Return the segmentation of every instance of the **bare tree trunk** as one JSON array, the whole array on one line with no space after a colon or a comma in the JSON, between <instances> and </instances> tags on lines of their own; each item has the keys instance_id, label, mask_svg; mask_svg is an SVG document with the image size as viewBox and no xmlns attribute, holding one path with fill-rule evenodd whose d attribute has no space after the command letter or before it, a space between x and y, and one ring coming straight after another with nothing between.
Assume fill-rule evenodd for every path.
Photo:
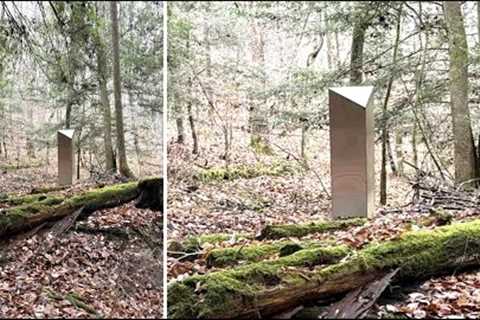
<instances>
[{"instance_id":1,"label":"bare tree trunk","mask_svg":"<svg viewBox=\"0 0 480 320\"><path fill-rule=\"evenodd\" d=\"M29 159L34 159L36 158L35 154L35 150L32 139L31 134L31 130L34 123L33 120L33 106L29 104L28 106L27 104L28 122L28 127L30 130L27 130L26 135L26 139L27 155Z\"/></svg>"},{"instance_id":2,"label":"bare tree trunk","mask_svg":"<svg viewBox=\"0 0 480 320\"><path fill-rule=\"evenodd\" d=\"M193 116L192 107L192 102L190 98L187 103L187 114L191 132L193 144L192 154L198 154L198 138L195 125L195 121ZM207 62L207 68L208 76L211 76L210 72L211 66L209 47L208 46L207 57L208 55ZM191 91L193 88L193 84L191 76L189 76L187 82L187 86ZM188 53L190 50L190 33L186 45ZM204 32L204 36L208 39L208 28ZM207 88L207 93L210 94L210 93Z\"/></svg>"},{"instance_id":3,"label":"bare tree trunk","mask_svg":"<svg viewBox=\"0 0 480 320\"><path fill-rule=\"evenodd\" d=\"M390 135L391 134L387 133L387 139L386 143L387 151L387 155L388 157L391 170L394 175L398 175L397 170L397 168L394 157L393 156L392 148L390 139Z\"/></svg>"},{"instance_id":4,"label":"bare tree trunk","mask_svg":"<svg viewBox=\"0 0 480 320\"><path fill-rule=\"evenodd\" d=\"M128 177L135 177L128 166L126 154L123 120L123 113L121 95L120 63L119 40L119 33L117 5L116 1L110 2L110 6L112 25L112 37L113 59L113 77L114 91L115 109L116 123L118 158L119 156L119 171L121 175Z\"/></svg>"},{"instance_id":5,"label":"bare tree trunk","mask_svg":"<svg viewBox=\"0 0 480 320\"><path fill-rule=\"evenodd\" d=\"M301 158L305 160L306 160L306 153L307 135L306 136L307 129L306 124L302 124L301 137Z\"/></svg>"},{"instance_id":6,"label":"bare tree trunk","mask_svg":"<svg viewBox=\"0 0 480 320\"><path fill-rule=\"evenodd\" d=\"M140 148L140 145L138 136L138 129L136 124L135 121L136 116L137 116L134 112L135 109L134 104L133 94L132 94L131 90L128 90L128 99L130 108L132 112L132 127L134 142L135 153L136 155L138 166L138 173L141 177L142 175L143 163L142 156L142 152Z\"/></svg>"},{"instance_id":7,"label":"bare tree trunk","mask_svg":"<svg viewBox=\"0 0 480 320\"><path fill-rule=\"evenodd\" d=\"M102 40L100 30L97 30L98 33L94 33L94 37L97 62L97 80L99 85L100 97L100 101L102 110L104 135L103 134L104 142L105 164L105 168L107 172L112 172L116 171L116 167L113 149L111 119L111 113L109 100L107 86L107 81L108 77L107 72L107 68L105 52L105 45Z\"/></svg>"},{"instance_id":8,"label":"bare tree trunk","mask_svg":"<svg viewBox=\"0 0 480 320\"><path fill-rule=\"evenodd\" d=\"M325 7L325 11L323 16L324 18L324 23L327 52L328 68L331 72L331 70L335 70L338 64L336 55L335 38L334 40L335 35L331 32L329 28L328 13L328 7Z\"/></svg>"},{"instance_id":9,"label":"bare tree trunk","mask_svg":"<svg viewBox=\"0 0 480 320\"><path fill-rule=\"evenodd\" d=\"M188 118L190 126L193 144L192 154L198 154L198 139L196 130L195 123L192 111L192 104L190 101L187 105Z\"/></svg>"},{"instance_id":10,"label":"bare tree trunk","mask_svg":"<svg viewBox=\"0 0 480 320\"><path fill-rule=\"evenodd\" d=\"M470 119L470 112L468 106L468 48L466 38L463 15L461 9L461 2L457 1L448 2L443 2L445 18L448 30L450 63L449 74L451 112L453 125L455 165L455 182L460 183L475 178L476 174L476 158Z\"/></svg>"},{"instance_id":11,"label":"bare tree trunk","mask_svg":"<svg viewBox=\"0 0 480 320\"><path fill-rule=\"evenodd\" d=\"M176 142L180 144L184 144L185 142L185 131L183 119L183 109L180 102L178 98L178 94L174 93L174 101L175 115L175 119L177 130L177 138Z\"/></svg>"},{"instance_id":12,"label":"bare tree trunk","mask_svg":"<svg viewBox=\"0 0 480 320\"><path fill-rule=\"evenodd\" d=\"M477 13L477 29L478 43L480 43L480 1L476 1Z\"/></svg>"},{"instance_id":13,"label":"bare tree trunk","mask_svg":"<svg viewBox=\"0 0 480 320\"><path fill-rule=\"evenodd\" d=\"M382 137L382 160L380 180L380 203L385 206L387 202L387 179L386 168L387 154L388 132L388 118L388 104L394 79L394 75L393 72L388 81L387 88L385 98L383 106ZM401 15L401 11L400 11L397 18L396 35L393 53L393 61L392 65L395 66L396 65L399 43L400 37Z\"/></svg>"},{"instance_id":14,"label":"bare tree trunk","mask_svg":"<svg viewBox=\"0 0 480 320\"><path fill-rule=\"evenodd\" d=\"M397 161L397 170L398 176L403 176L404 172L403 166L404 164L403 139L403 129L399 127L396 131L395 136L395 150Z\"/></svg>"},{"instance_id":15,"label":"bare tree trunk","mask_svg":"<svg viewBox=\"0 0 480 320\"><path fill-rule=\"evenodd\" d=\"M363 65L363 50L365 38L365 33L367 27L358 17L354 23L352 39L351 52L351 60L350 67L351 65L350 74L350 83L353 85L358 85L362 83L363 79L363 73L362 69Z\"/></svg>"},{"instance_id":16,"label":"bare tree trunk","mask_svg":"<svg viewBox=\"0 0 480 320\"><path fill-rule=\"evenodd\" d=\"M271 153L268 136L269 130L268 118L263 105L266 101L258 101L258 99L250 99L249 118L249 127L251 132L250 145L256 152L265 153ZM260 26L257 25L255 21L250 21L250 27L252 35L250 44L252 55L252 64L261 70L261 74L260 85L263 90L265 87L266 81L264 73L265 71L265 55L264 50L265 42L264 33Z\"/></svg>"}]
</instances>

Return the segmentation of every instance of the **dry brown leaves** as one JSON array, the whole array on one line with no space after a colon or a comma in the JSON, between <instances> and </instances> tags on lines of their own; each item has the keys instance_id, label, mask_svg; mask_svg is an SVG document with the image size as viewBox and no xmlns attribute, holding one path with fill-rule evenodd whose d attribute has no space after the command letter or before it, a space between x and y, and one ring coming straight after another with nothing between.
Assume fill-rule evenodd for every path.
<instances>
[{"instance_id":1,"label":"dry brown leaves","mask_svg":"<svg viewBox=\"0 0 480 320\"><path fill-rule=\"evenodd\" d=\"M63 296L74 294L103 317L112 318L157 318L162 316L162 267L161 254L155 253L139 237L134 237L127 241L107 239L102 235L88 235L73 231L55 239L50 233L38 234L29 239L9 241L2 249L8 261L0 266L0 316L5 317L47 317L78 318L95 317L96 315L71 303L68 299L55 299L50 292ZM105 228L117 226L143 228L150 228L160 218L156 212L135 208L132 202L121 207L100 211L89 218L88 225Z\"/></svg>"}]
</instances>

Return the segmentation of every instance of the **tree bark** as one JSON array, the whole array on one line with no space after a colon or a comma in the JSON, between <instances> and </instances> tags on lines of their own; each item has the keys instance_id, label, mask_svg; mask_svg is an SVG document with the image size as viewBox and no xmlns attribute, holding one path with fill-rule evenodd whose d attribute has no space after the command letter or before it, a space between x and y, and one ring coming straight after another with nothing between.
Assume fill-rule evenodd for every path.
<instances>
[{"instance_id":1,"label":"tree bark","mask_svg":"<svg viewBox=\"0 0 480 320\"><path fill-rule=\"evenodd\" d=\"M153 178L138 182L138 189L140 194L137 200L136 205L137 208L148 208L153 210L162 212L164 211L163 204L163 178Z\"/></svg>"},{"instance_id":2,"label":"tree bark","mask_svg":"<svg viewBox=\"0 0 480 320\"><path fill-rule=\"evenodd\" d=\"M198 154L198 138L195 125L195 122L192 111L192 104L190 101L187 105L188 118L190 126L192 138L193 143L192 154Z\"/></svg>"},{"instance_id":3,"label":"tree bark","mask_svg":"<svg viewBox=\"0 0 480 320\"><path fill-rule=\"evenodd\" d=\"M271 153L271 151L268 137L269 131L269 125L267 116L263 104L266 102L261 99L251 98L250 100L249 115L250 145L255 151L255 152L267 154ZM262 90L265 89L266 81L265 74L265 51L264 53L265 42L264 33L261 27L253 20L250 23L251 36L250 41L250 47L252 54L252 64L260 70L261 77L259 86Z\"/></svg>"},{"instance_id":4,"label":"tree bark","mask_svg":"<svg viewBox=\"0 0 480 320\"><path fill-rule=\"evenodd\" d=\"M366 24L362 21L360 17L357 17L354 22L352 40L351 51L350 74L350 83L353 85L360 85L363 81L363 70L362 72L363 64L363 50L365 38L366 28L367 28Z\"/></svg>"},{"instance_id":5,"label":"tree bark","mask_svg":"<svg viewBox=\"0 0 480 320\"><path fill-rule=\"evenodd\" d=\"M31 229L46 222L56 221L73 213L83 207L82 214L89 214L96 210L118 206L135 199L140 195L138 207L160 210L163 197L163 179L159 178L150 178L139 182L132 182L108 186L88 191L69 197L58 195L39 194L29 195L15 199L6 199L3 203L18 204L18 205L0 210L0 238Z\"/></svg>"},{"instance_id":6,"label":"tree bark","mask_svg":"<svg viewBox=\"0 0 480 320\"><path fill-rule=\"evenodd\" d=\"M112 37L113 59L113 78L114 92L115 108L117 141L117 148L119 163L119 171L121 175L128 177L134 177L134 176L128 165L127 161L126 152L124 132L123 113L121 93L120 63L119 38L119 30L118 21L117 2L113 0L110 4L110 9L112 25Z\"/></svg>"},{"instance_id":7,"label":"tree bark","mask_svg":"<svg viewBox=\"0 0 480 320\"><path fill-rule=\"evenodd\" d=\"M440 275L450 271L480 265L480 219L470 222L460 223L429 230L410 232L396 239L376 244L371 244L341 260L333 259L329 261L324 260L325 247L300 250L292 254L273 260L267 260L187 278L173 283L168 288L168 302L169 316L173 318L259 318L268 317L311 301L326 298L334 298L365 285L395 269L400 268L394 282L426 279L431 276Z\"/></svg>"},{"instance_id":8,"label":"tree bark","mask_svg":"<svg viewBox=\"0 0 480 320\"><path fill-rule=\"evenodd\" d=\"M387 201L387 175L386 171L388 134L388 104L394 79L394 74L393 72L388 81L385 98L383 106L382 137L382 160L380 180L380 204L386 205ZM400 38L401 16L401 11L399 11L397 19L396 34L395 42L393 50L392 65L394 66L396 65L399 43Z\"/></svg>"},{"instance_id":9,"label":"tree bark","mask_svg":"<svg viewBox=\"0 0 480 320\"><path fill-rule=\"evenodd\" d=\"M104 142L105 164L105 170L108 172L112 172L116 171L116 167L113 149L111 121L111 113L109 100L107 86L108 73L107 72L107 66L105 52L105 45L102 40L98 25L93 37L95 44L97 68L97 80L99 85L100 101L102 110L104 135L103 134Z\"/></svg>"},{"instance_id":10,"label":"tree bark","mask_svg":"<svg viewBox=\"0 0 480 320\"><path fill-rule=\"evenodd\" d=\"M476 165L475 147L473 143L473 136L471 127L470 114L468 106L468 48L466 38L463 15L461 9L461 2L457 1L448 2L443 2L445 18L448 30L449 52L450 61L449 74L450 98L451 111L454 140L455 176L455 182L460 183L475 178Z\"/></svg>"},{"instance_id":11,"label":"tree bark","mask_svg":"<svg viewBox=\"0 0 480 320\"><path fill-rule=\"evenodd\" d=\"M399 128L398 127L395 133L395 151L397 162L397 170L398 176L403 176L404 172L404 161L403 140L403 128Z\"/></svg>"}]
</instances>

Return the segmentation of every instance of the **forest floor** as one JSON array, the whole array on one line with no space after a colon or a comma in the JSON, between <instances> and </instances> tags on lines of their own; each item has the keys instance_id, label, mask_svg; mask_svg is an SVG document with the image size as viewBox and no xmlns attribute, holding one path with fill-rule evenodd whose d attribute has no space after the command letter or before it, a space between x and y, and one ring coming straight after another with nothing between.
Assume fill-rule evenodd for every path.
<instances>
[{"instance_id":1,"label":"forest floor","mask_svg":"<svg viewBox=\"0 0 480 320\"><path fill-rule=\"evenodd\" d=\"M0 317L8 318L158 318L163 316L163 296L162 245L163 223L162 215L147 209L137 209L132 201L121 206L97 211L86 220L79 222L68 231L58 236L46 229L33 233L28 232L0 242ZM11 195L27 194L35 187L55 186L56 178L54 169L36 168L14 170L3 170L0 174L1 193ZM77 182L71 187L60 192L66 194L72 194L92 188L99 183L108 184L121 182L114 178L105 180L85 179ZM89 234L75 230L78 225L94 228L118 228L125 231L128 237L117 237L113 235Z\"/></svg>"},{"instance_id":2,"label":"forest floor","mask_svg":"<svg viewBox=\"0 0 480 320\"><path fill-rule=\"evenodd\" d=\"M168 236L169 244L184 241L190 236L219 233L232 235L228 241L202 244L199 256L194 260L168 256L168 282L184 279L191 275L213 272L220 269L207 267L206 256L211 249L260 243L256 240L239 238L239 234L257 235L265 224L295 224L327 219L330 211L330 200L321 186L322 182L329 190L329 173L328 150L320 157L313 158L309 164L314 171L297 170L293 173L277 176L262 175L254 178L204 182L193 177L204 168L221 166L222 161L218 159L219 150L202 150L201 156L196 158L189 154L189 147L169 143ZM371 309L370 316L383 318L404 316L417 318L434 317L464 317L480 318L480 269L464 273L452 274L419 283L414 283L402 288L390 287ZM407 231L433 228L445 222L432 216L427 208L412 204L413 189L407 179L390 175L388 182L388 206L384 208L377 205L377 215L365 225L342 230L310 235L301 239L330 240L358 249L369 243L392 239ZM252 156L252 152L238 150L232 157L235 163L271 162L274 157L285 159L285 154L278 153L274 156ZM480 208L450 211L452 222L480 219ZM326 309L313 304L300 307L293 318L311 317L318 318ZM290 164L295 164L295 160L288 156Z\"/></svg>"}]
</instances>

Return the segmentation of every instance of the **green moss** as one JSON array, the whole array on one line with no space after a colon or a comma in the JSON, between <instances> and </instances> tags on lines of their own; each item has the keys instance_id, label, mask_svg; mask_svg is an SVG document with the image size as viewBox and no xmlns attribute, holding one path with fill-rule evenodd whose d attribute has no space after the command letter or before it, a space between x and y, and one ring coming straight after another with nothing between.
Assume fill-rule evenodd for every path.
<instances>
[{"instance_id":1,"label":"green moss","mask_svg":"<svg viewBox=\"0 0 480 320\"><path fill-rule=\"evenodd\" d=\"M305 267L328 263L339 260L351 251L344 245L332 247L301 250L289 256L270 261L264 261L204 275L192 276L181 282L177 282L169 286L168 292L174 289L175 295L169 299L169 316L174 318L185 317L183 305L189 305L188 317L216 317L226 313L226 310L234 310L238 308L238 299L254 301L256 292L279 285L284 282L290 283L306 282L305 276L298 272L286 267ZM198 294L202 294L199 300Z\"/></svg>"},{"instance_id":2,"label":"green moss","mask_svg":"<svg viewBox=\"0 0 480 320\"><path fill-rule=\"evenodd\" d=\"M255 262L260 261L277 254L281 257L290 255L301 250L328 246L326 242L310 241L305 241L301 243L297 243L290 241L278 241L273 243L263 244L264 243L245 246L239 245L234 247L213 249L208 254L206 259L208 267L222 267L234 265L241 261Z\"/></svg>"},{"instance_id":3,"label":"green moss","mask_svg":"<svg viewBox=\"0 0 480 320\"><path fill-rule=\"evenodd\" d=\"M219 167L203 170L196 174L195 178L205 183L217 181L229 180L229 181L241 178L247 179L254 178L261 176L281 176L294 173L298 170L292 165L287 162L283 161L281 162L276 162L269 165L262 163L258 163L254 165L250 165L242 164L229 166L228 169Z\"/></svg>"},{"instance_id":4,"label":"green moss","mask_svg":"<svg viewBox=\"0 0 480 320\"><path fill-rule=\"evenodd\" d=\"M168 314L169 318L171 317L183 319L192 319L196 317L195 310L195 306L197 302L195 294L194 287L190 287L180 282L176 282L168 287L167 303L168 309Z\"/></svg>"},{"instance_id":5,"label":"green moss","mask_svg":"<svg viewBox=\"0 0 480 320\"><path fill-rule=\"evenodd\" d=\"M272 155L274 154L273 150L267 142L260 136L252 136L250 139L250 147L258 154L268 155Z\"/></svg>"},{"instance_id":6,"label":"green moss","mask_svg":"<svg viewBox=\"0 0 480 320\"><path fill-rule=\"evenodd\" d=\"M108 202L113 202L117 199L133 198L137 196L138 192L137 187L138 182L129 182L131 183L118 184L88 191L82 194L70 198L66 201L66 205L74 206L75 207L82 206L88 203L90 205L94 206Z\"/></svg>"},{"instance_id":7,"label":"green moss","mask_svg":"<svg viewBox=\"0 0 480 320\"><path fill-rule=\"evenodd\" d=\"M67 188L67 186L49 186L45 187L37 187L32 189L31 194L38 194L51 193L51 192L63 190Z\"/></svg>"},{"instance_id":8,"label":"green moss","mask_svg":"<svg viewBox=\"0 0 480 320\"><path fill-rule=\"evenodd\" d=\"M28 195L16 197L10 197L4 200L0 201L0 202L4 203L8 205L12 205L16 206L34 203L35 202L40 202L40 201L46 204L57 204L61 202L60 199L63 201L63 197L59 196L50 195L42 194L36 194L32 195Z\"/></svg>"},{"instance_id":9,"label":"green moss","mask_svg":"<svg viewBox=\"0 0 480 320\"><path fill-rule=\"evenodd\" d=\"M268 225L263 229L259 239L277 239L289 237L301 237L305 236L309 234L326 232L327 231L346 229L350 227L364 225L367 221L367 219L361 218L352 218L354 219L338 220L328 221L314 222L307 224L300 224Z\"/></svg>"},{"instance_id":10,"label":"green moss","mask_svg":"<svg viewBox=\"0 0 480 320\"><path fill-rule=\"evenodd\" d=\"M47 196L41 200L9 208L3 210L0 216L0 234L6 232L15 226L22 226L26 224L29 217L37 214L41 214L47 217L51 214L57 214L61 217L66 212L71 212L71 209L75 210L85 205L94 207L110 203L114 204L122 200L122 202L129 199L134 199L138 193L136 181L130 183L120 184L106 187L85 192L77 196L67 199L62 196ZM32 200L36 196L32 196Z\"/></svg>"},{"instance_id":11,"label":"green moss","mask_svg":"<svg viewBox=\"0 0 480 320\"><path fill-rule=\"evenodd\" d=\"M64 200L64 196L50 196L38 201L17 206L3 210L3 213L0 217L0 234L7 230L12 226L23 224L27 217L34 214L41 212L51 212L61 204Z\"/></svg>"},{"instance_id":12,"label":"green moss","mask_svg":"<svg viewBox=\"0 0 480 320\"><path fill-rule=\"evenodd\" d=\"M480 220L471 222L454 224L430 230L409 232L393 240L369 245L363 249L354 253L344 246L301 250L289 256L270 261L263 261L207 274L192 276L171 286L185 286L182 297L169 300L170 317L180 317L178 303L188 301L189 317L221 317L225 315L240 315L245 311L245 307L254 307L263 294L271 298L276 290L280 292L289 287L295 291L321 286L325 281L331 280L330 285L336 285L337 281L356 273L371 273L390 270L400 267L396 280L419 279L462 267L480 264ZM312 271L306 270L305 266L315 266L328 263L327 259L336 263L322 269L316 268ZM342 259L348 255L348 259Z\"/></svg>"},{"instance_id":13,"label":"green moss","mask_svg":"<svg viewBox=\"0 0 480 320\"><path fill-rule=\"evenodd\" d=\"M457 267L460 261L480 260L480 220L472 222L460 223L429 230L409 232L396 239L387 242L369 245L347 261L324 269L319 275L326 278L333 274L337 275L343 272L382 270L402 267L397 277L418 279Z\"/></svg>"}]
</instances>

